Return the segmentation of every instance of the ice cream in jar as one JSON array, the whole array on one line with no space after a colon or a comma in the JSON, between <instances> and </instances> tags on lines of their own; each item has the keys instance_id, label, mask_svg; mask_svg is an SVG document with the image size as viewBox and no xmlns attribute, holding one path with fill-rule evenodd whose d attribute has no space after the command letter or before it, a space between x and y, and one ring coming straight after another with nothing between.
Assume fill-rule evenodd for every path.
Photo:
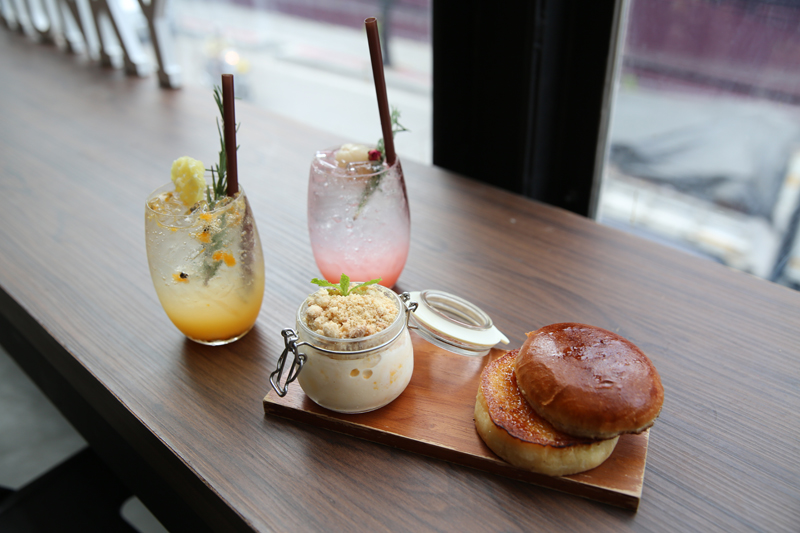
<instances>
[{"instance_id":1,"label":"ice cream in jar","mask_svg":"<svg viewBox=\"0 0 800 533\"><path fill-rule=\"evenodd\" d=\"M304 365L297 379L306 395L322 407L342 413L359 413L375 410L388 404L404 391L413 374L413 349L410 336L406 326L406 308L394 292L377 284L378 280L351 285L347 276L342 275L339 286L319 279L313 281L322 287L303 301L297 313L297 336L306 357Z\"/></svg>"}]
</instances>

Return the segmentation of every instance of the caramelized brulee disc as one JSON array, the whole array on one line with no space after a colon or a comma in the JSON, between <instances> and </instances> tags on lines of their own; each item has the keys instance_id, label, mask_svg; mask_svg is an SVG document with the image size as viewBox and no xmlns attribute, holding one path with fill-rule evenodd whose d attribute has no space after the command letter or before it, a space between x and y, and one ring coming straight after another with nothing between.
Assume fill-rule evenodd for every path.
<instances>
[{"instance_id":1,"label":"caramelized brulee disc","mask_svg":"<svg viewBox=\"0 0 800 533\"><path fill-rule=\"evenodd\" d=\"M478 434L492 451L513 465L540 473L553 476L574 474L596 467L608 458L614 450L619 437L603 440L575 437L559 431L536 413L518 389L514 369L517 353L516 349L487 364L482 373L475 408L475 421Z\"/></svg>"},{"instance_id":2,"label":"caramelized brulee disc","mask_svg":"<svg viewBox=\"0 0 800 533\"><path fill-rule=\"evenodd\" d=\"M548 422L538 415L518 389L514 369L518 349L514 350L488 364L482 376L481 387L490 415L494 424L506 430L510 435L526 442L558 447L564 447L595 442L593 439L574 437L557 430Z\"/></svg>"}]
</instances>

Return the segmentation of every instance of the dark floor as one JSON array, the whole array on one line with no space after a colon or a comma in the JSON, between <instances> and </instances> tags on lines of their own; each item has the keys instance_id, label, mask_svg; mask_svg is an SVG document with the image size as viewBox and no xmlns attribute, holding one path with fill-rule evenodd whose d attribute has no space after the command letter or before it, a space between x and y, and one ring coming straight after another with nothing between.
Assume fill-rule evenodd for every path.
<instances>
[{"instance_id":1,"label":"dark floor","mask_svg":"<svg viewBox=\"0 0 800 533\"><path fill-rule=\"evenodd\" d=\"M4 350L0 348L0 487L19 491L86 447L86 443ZM138 499L133 497L125 501L121 508L121 513L126 522L142 533L162 533L166 531Z\"/></svg>"}]
</instances>

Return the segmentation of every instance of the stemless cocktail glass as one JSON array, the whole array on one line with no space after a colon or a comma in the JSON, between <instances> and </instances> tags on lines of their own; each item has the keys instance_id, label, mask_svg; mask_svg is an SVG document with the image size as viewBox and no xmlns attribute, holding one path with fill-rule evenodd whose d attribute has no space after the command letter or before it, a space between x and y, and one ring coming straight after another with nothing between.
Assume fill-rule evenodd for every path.
<instances>
[{"instance_id":1,"label":"stemless cocktail glass","mask_svg":"<svg viewBox=\"0 0 800 533\"><path fill-rule=\"evenodd\" d=\"M323 277L334 283L338 282L342 273L346 273L352 280L365 281L382 277L381 284L390 288L394 286L404 267L408 256L410 239L410 218L404 177L399 159L392 165L383 164L376 170L373 162L361 161L340 166L335 157L337 148L317 152L311 164L308 194L308 221L311 245L317 265Z\"/></svg>"},{"instance_id":2,"label":"stemless cocktail glass","mask_svg":"<svg viewBox=\"0 0 800 533\"><path fill-rule=\"evenodd\" d=\"M145 224L147 255L152 279L159 299L167 315L178 329L190 339L203 344L220 345L235 341L245 335L253 326L260 310L264 291L264 260L259 236L250 206L242 189L233 199L223 200L212 210L197 209L193 212L171 199L173 184L168 184L154 191L148 198L145 209Z\"/></svg>"}]
</instances>

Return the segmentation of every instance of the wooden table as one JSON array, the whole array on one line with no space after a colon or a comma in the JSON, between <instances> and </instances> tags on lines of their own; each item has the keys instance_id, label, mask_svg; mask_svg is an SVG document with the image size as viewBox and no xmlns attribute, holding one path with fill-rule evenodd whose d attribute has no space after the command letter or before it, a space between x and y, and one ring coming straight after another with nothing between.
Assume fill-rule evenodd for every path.
<instances>
[{"instance_id":1,"label":"wooden table","mask_svg":"<svg viewBox=\"0 0 800 533\"><path fill-rule=\"evenodd\" d=\"M489 314L517 348L526 332L553 322L578 321L617 331L643 348L659 369L666 392L665 407L650 436L644 491L637 513L265 414L261 404L282 345L280 330L293 324L293 314L317 273L307 237L305 199L308 165L314 150L344 141L238 102L240 180L248 192L261 234L269 279L257 327L242 340L226 347L207 348L185 340L164 315L149 278L143 236L143 199L167 179L172 160L184 154L213 161L217 149L216 110L209 90L159 90L155 79L129 79L5 31L0 32L0 71L3 82L0 120L0 313L3 344L96 449L170 529L233 531L439 530L468 531L556 530L797 531L800 515L800 294L438 169L405 162L413 225L411 253L398 289L436 288L469 297Z\"/></svg>"}]
</instances>

